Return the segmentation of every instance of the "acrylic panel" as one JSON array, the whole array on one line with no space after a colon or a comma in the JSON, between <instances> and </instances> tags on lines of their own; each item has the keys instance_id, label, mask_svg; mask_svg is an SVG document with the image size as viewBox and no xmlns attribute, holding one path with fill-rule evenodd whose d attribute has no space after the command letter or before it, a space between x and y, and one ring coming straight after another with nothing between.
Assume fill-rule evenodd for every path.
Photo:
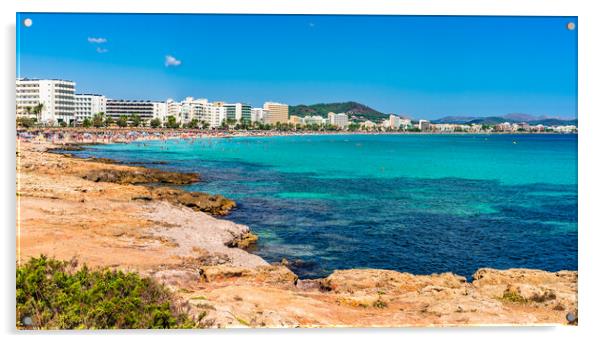
<instances>
[{"instance_id":1,"label":"acrylic panel","mask_svg":"<svg viewBox=\"0 0 602 343\"><path fill-rule=\"evenodd\" d=\"M48 329L378 327L488 325L577 325L577 140L577 17L322 15L17 13L16 129L17 133L17 329Z\"/></svg>"}]
</instances>

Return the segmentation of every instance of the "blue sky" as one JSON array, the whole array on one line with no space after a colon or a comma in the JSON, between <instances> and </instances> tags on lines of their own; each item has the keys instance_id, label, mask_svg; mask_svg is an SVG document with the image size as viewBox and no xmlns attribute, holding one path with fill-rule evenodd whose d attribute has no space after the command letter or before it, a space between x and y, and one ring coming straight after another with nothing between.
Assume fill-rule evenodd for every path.
<instances>
[{"instance_id":1,"label":"blue sky","mask_svg":"<svg viewBox=\"0 0 602 343\"><path fill-rule=\"evenodd\" d=\"M576 17L499 17L331 16L206 15L64 14L21 13L17 15L17 77L62 78L76 81L78 92L100 93L112 98L160 100L190 96L229 101L240 101L259 106L265 101L278 101L294 105L354 100L383 111L423 118L436 118L447 115L500 115L511 113L573 117L577 117L577 30L567 30L567 22L577 22ZM33 19L30 28L21 24L25 18Z\"/></svg>"}]
</instances>

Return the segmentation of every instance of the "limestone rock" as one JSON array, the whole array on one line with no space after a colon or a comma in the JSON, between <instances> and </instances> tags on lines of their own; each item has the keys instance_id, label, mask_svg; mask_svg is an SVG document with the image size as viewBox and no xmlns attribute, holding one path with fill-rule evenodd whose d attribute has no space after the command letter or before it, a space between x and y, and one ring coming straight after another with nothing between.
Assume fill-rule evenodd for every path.
<instances>
[{"instance_id":1,"label":"limestone rock","mask_svg":"<svg viewBox=\"0 0 602 343\"><path fill-rule=\"evenodd\" d=\"M106 168L102 169L94 169L90 170L81 177L85 179L96 182L110 182L124 185L131 184L148 184L157 183L179 185L194 183L200 180L198 174L192 173L183 173L163 171L154 169L121 169Z\"/></svg>"},{"instance_id":2,"label":"limestone rock","mask_svg":"<svg viewBox=\"0 0 602 343\"><path fill-rule=\"evenodd\" d=\"M226 198L221 195L215 195L199 192L188 192L176 189L165 187L151 188L151 198L158 200L164 200L174 204L183 205L196 211L200 211L214 215L227 215L232 209L236 207L236 203L232 200Z\"/></svg>"}]
</instances>

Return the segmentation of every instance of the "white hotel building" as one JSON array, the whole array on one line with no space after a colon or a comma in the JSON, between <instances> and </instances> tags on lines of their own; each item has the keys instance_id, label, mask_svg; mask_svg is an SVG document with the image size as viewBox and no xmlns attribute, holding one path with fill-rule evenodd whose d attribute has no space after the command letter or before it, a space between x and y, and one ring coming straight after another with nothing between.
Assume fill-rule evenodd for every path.
<instances>
[{"instance_id":1,"label":"white hotel building","mask_svg":"<svg viewBox=\"0 0 602 343\"><path fill-rule=\"evenodd\" d=\"M189 123L192 119L196 119L200 122L206 123L212 128L220 127L227 118L228 109L223 102L210 102L206 99L202 98L196 99L192 97L188 97L179 103L171 99L167 99L167 116L174 116L178 122Z\"/></svg>"},{"instance_id":2,"label":"white hotel building","mask_svg":"<svg viewBox=\"0 0 602 343\"><path fill-rule=\"evenodd\" d=\"M155 118L165 118L167 110L167 105L165 102L161 102L144 100L124 100L108 99L106 102L106 115L116 119L123 115L127 116L138 115L144 121L148 121Z\"/></svg>"},{"instance_id":3,"label":"white hotel building","mask_svg":"<svg viewBox=\"0 0 602 343\"><path fill-rule=\"evenodd\" d=\"M328 121L324 118L316 115L317 116L306 116L301 119L303 124L307 126L308 125L312 125L316 124L319 125L323 125Z\"/></svg>"},{"instance_id":4,"label":"white hotel building","mask_svg":"<svg viewBox=\"0 0 602 343\"><path fill-rule=\"evenodd\" d=\"M251 111L251 119L250 117L251 122L264 122L264 118L266 117L269 112L269 111L263 108L252 108Z\"/></svg>"},{"instance_id":5,"label":"white hotel building","mask_svg":"<svg viewBox=\"0 0 602 343\"><path fill-rule=\"evenodd\" d=\"M75 94L75 118L78 123L82 122L86 119L92 119L93 116L98 113L106 113L106 105L107 99L105 96L96 94Z\"/></svg>"},{"instance_id":6,"label":"white hotel building","mask_svg":"<svg viewBox=\"0 0 602 343\"><path fill-rule=\"evenodd\" d=\"M16 81L16 112L17 116L34 116L33 109L41 103L43 106L41 112L36 115L38 122L53 124L61 122L69 123L75 120L75 82L66 80L52 79L36 79L18 78Z\"/></svg>"},{"instance_id":7,"label":"white hotel building","mask_svg":"<svg viewBox=\"0 0 602 343\"><path fill-rule=\"evenodd\" d=\"M345 128L349 125L349 121L348 116L346 113L338 113L329 112L328 115L328 123L332 125L341 128Z\"/></svg>"},{"instance_id":8,"label":"white hotel building","mask_svg":"<svg viewBox=\"0 0 602 343\"><path fill-rule=\"evenodd\" d=\"M389 127L393 129L399 129L401 125L401 118L397 116L393 115L391 115L389 116L389 120L388 127Z\"/></svg>"}]
</instances>

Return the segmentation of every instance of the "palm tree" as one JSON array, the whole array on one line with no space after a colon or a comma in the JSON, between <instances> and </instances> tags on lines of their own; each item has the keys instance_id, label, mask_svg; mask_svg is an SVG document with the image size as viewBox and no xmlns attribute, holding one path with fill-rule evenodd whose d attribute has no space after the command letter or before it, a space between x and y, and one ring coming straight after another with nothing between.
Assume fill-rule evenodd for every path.
<instances>
[{"instance_id":1,"label":"palm tree","mask_svg":"<svg viewBox=\"0 0 602 343\"><path fill-rule=\"evenodd\" d=\"M99 112L95 114L94 115L92 119L92 125L97 128L99 128L103 126L105 121L105 117L103 112Z\"/></svg>"},{"instance_id":2,"label":"palm tree","mask_svg":"<svg viewBox=\"0 0 602 343\"><path fill-rule=\"evenodd\" d=\"M43 103L39 103L31 109L31 107L26 107L29 108L28 112L30 111L34 114L36 115L36 119L39 121L41 121L41 114L44 108L45 107Z\"/></svg>"}]
</instances>

